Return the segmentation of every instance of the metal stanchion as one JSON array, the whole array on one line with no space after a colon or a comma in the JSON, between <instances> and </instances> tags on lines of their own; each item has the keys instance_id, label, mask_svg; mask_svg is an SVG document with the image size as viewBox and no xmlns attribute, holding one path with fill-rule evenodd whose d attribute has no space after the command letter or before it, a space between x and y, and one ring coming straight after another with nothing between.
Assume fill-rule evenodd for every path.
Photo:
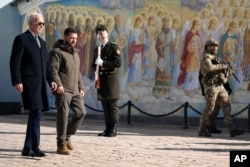
<instances>
[{"instance_id":1,"label":"metal stanchion","mask_svg":"<svg viewBox=\"0 0 250 167\"><path fill-rule=\"evenodd\" d=\"M187 112L189 104L188 102L185 102L184 109L184 122L183 129L188 129L187 116Z\"/></svg>"},{"instance_id":2,"label":"metal stanchion","mask_svg":"<svg viewBox=\"0 0 250 167\"><path fill-rule=\"evenodd\" d=\"M127 124L130 125L131 125L131 105L132 105L131 101L128 101L128 107L127 120Z\"/></svg>"}]
</instances>

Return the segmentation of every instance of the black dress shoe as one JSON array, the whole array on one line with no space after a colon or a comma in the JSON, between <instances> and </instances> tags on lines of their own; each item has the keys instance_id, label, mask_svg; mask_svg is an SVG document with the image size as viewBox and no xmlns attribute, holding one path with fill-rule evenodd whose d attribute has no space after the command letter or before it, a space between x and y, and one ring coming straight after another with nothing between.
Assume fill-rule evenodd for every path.
<instances>
[{"instance_id":1,"label":"black dress shoe","mask_svg":"<svg viewBox=\"0 0 250 167\"><path fill-rule=\"evenodd\" d=\"M22 151L21 155L24 156L30 156L30 151L26 150L22 150Z\"/></svg>"},{"instance_id":2,"label":"black dress shoe","mask_svg":"<svg viewBox=\"0 0 250 167\"><path fill-rule=\"evenodd\" d=\"M47 155L45 153L41 151L36 151L38 152L31 151L30 154L30 156L35 157L43 157Z\"/></svg>"}]
</instances>

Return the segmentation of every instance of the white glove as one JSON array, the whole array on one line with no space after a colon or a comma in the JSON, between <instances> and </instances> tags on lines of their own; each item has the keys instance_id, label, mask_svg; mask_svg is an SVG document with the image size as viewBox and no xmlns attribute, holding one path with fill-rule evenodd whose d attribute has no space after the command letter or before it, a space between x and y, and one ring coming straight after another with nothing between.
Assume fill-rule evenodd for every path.
<instances>
[{"instance_id":1,"label":"white glove","mask_svg":"<svg viewBox=\"0 0 250 167\"><path fill-rule=\"evenodd\" d=\"M103 60L99 57L98 57L95 62L96 65L102 66L103 64Z\"/></svg>"}]
</instances>

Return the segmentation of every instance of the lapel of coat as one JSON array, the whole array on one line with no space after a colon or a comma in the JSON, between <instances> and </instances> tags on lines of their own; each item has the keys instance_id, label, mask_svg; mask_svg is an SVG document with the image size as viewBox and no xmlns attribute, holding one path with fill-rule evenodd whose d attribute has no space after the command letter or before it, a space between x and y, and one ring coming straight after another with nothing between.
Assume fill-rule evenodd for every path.
<instances>
[{"instance_id":1,"label":"lapel of coat","mask_svg":"<svg viewBox=\"0 0 250 167\"><path fill-rule=\"evenodd\" d=\"M26 32L28 36L28 39L32 41L32 42L36 47L40 49L38 45L36 40L32 34L28 29ZM39 38L41 45L41 49L43 46L43 45L41 41L40 36Z\"/></svg>"}]
</instances>

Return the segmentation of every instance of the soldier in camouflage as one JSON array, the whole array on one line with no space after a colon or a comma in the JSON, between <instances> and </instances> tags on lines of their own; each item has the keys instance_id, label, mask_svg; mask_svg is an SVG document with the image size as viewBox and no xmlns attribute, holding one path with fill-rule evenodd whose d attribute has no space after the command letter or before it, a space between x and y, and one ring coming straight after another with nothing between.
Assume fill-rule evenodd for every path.
<instances>
[{"instance_id":1,"label":"soldier in camouflage","mask_svg":"<svg viewBox=\"0 0 250 167\"><path fill-rule=\"evenodd\" d=\"M228 79L230 72L228 74L228 65L220 61L217 53L218 49L218 42L214 40L208 40L205 45L204 51L200 66L200 72L203 77L201 79L201 83L204 90L204 95L206 103L206 106L200 119L200 122L198 135L205 137L211 137L211 134L207 132L206 128L208 124L210 114L213 113L214 109L220 107L224 113L224 121L229 129L230 137L234 137L234 136L243 134L244 130L237 129L232 123L231 112L231 106L229 102L229 97L228 92L223 85L228 84Z\"/></svg>"}]
</instances>

